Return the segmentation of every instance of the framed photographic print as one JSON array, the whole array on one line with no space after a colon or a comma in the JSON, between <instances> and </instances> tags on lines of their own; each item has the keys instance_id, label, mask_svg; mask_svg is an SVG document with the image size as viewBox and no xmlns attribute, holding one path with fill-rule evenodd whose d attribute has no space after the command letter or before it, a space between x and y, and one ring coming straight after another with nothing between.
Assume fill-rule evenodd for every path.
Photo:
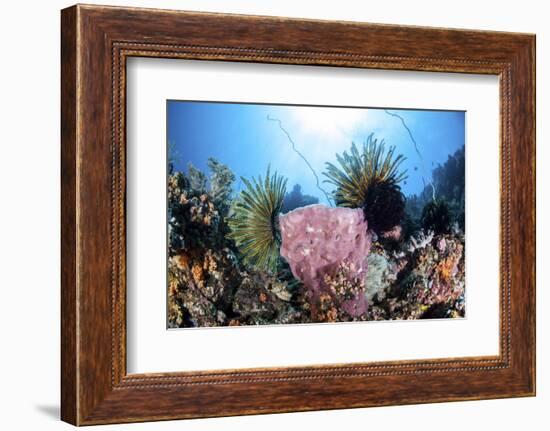
<instances>
[{"instance_id":1,"label":"framed photographic print","mask_svg":"<svg viewBox=\"0 0 550 431\"><path fill-rule=\"evenodd\" d=\"M80 425L526 396L535 395L535 40L534 35L79 5L62 12L62 420Z\"/></svg>"}]
</instances>

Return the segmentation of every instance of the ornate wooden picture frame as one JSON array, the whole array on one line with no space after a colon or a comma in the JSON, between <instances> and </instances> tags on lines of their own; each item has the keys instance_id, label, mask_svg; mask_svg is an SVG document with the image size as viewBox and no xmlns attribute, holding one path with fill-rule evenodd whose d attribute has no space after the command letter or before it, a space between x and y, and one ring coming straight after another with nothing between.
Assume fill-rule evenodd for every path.
<instances>
[{"instance_id":1,"label":"ornate wooden picture frame","mask_svg":"<svg viewBox=\"0 0 550 431\"><path fill-rule=\"evenodd\" d=\"M61 45L62 199L62 237L61 414L63 421L80 425L360 407L528 396L535 395L535 35L263 17L78 5L62 11ZM126 60L135 57L146 57L303 65L325 65L357 68L486 74L498 75L500 84L500 354L496 356L362 363L217 371L128 374L126 370L126 241L125 223L126 159Z\"/></svg>"}]
</instances>

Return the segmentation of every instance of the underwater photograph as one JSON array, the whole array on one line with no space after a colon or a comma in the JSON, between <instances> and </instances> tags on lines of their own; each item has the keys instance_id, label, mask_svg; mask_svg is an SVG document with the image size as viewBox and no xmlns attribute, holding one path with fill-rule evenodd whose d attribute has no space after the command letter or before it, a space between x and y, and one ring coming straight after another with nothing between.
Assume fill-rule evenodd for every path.
<instances>
[{"instance_id":1,"label":"underwater photograph","mask_svg":"<svg viewBox=\"0 0 550 431\"><path fill-rule=\"evenodd\" d=\"M465 111L294 105L167 100L167 328L180 328L457 318L465 317Z\"/></svg>"}]
</instances>

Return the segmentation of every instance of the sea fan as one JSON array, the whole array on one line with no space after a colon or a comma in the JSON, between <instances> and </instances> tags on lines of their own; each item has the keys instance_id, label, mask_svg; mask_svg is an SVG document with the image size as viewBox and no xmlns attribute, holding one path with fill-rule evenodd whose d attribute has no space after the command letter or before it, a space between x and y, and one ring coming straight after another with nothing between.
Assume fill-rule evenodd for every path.
<instances>
[{"instance_id":1,"label":"sea fan","mask_svg":"<svg viewBox=\"0 0 550 431\"><path fill-rule=\"evenodd\" d=\"M355 208L363 208L370 228L380 233L393 227L402 221L404 214L405 199L398 183L407 178L406 171L400 172L399 168L405 157L400 154L395 157L395 147L391 147L386 152L384 141L378 142L371 133L363 144L361 152L353 142L349 154L345 151L342 155L336 154L340 168L331 163L326 163L325 182L333 184L336 188L333 194L335 203L340 206Z\"/></svg>"},{"instance_id":2,"label":"sea fan","mask_svg":"<svg viewBox=\"0 0 550 431\"><path fill-rule=\"evenodd\" d=\"M245 264L261 270L276 271L279 256L280 236L278 229L278 216L281 211L286 190L286 179L276 173L271 176L269 166L264 180L260 175L258 179L252 178L252 182L242 177L241 178L246 187L233 205L233 216L227 220L231 231L228 236L234 240Z\"/></svg>"}]
</instances>

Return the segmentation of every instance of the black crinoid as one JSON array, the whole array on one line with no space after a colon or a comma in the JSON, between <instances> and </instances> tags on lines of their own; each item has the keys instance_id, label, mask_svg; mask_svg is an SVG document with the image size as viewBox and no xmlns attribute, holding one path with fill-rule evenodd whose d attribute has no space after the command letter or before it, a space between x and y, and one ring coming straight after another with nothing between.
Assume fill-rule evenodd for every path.
<instances>
[{"instance_id":1,"label":"black crinoid","mask_svg":"<svg viewBox=\"0 0 550 431\"><path fill-rule=\"evenodd\" d=\"M378 142L371 133L363 144L360 151L353 142L349 155L346 151L341 155L335 155L340 166L336 166L331 163L326 163L327 169L324 173L328 182L336 186L333 194L336 205L354 208L363 208L369 228L379 234L389 231L403 221L405 214L405 198L398 183L407 178L406 171L399 171L399 167L405 158L402 154L394 155L395 147L391 147L386 151L384 141Z\"/></svg>"},{"instance_id":2,"label":"black crinoid","mask_svg":"<svg viewBox=\"0 0 550 431\"><path fill-rule=\"evenodd\" d=\"M396 226L401 224L405 215L405 198L399 186L380 181L372 184L367 191L365 201L363 207L369 228L378 233L382 233L390 230Z\"/></svg>"},{"instance_id":3,"label":"black crinoid","mask_svg":"<svg viewBox=\"0 0 550 431\"><path fill-rule=\"evenodd\" d=\"M421 224L424 229L433 231L436 234L440 234L449 233L451 229L451 215L449 207L445 199L439 198L441 199L434 199L427 203L423 209L421 219Z\"/></svg>"}]
</instances>

